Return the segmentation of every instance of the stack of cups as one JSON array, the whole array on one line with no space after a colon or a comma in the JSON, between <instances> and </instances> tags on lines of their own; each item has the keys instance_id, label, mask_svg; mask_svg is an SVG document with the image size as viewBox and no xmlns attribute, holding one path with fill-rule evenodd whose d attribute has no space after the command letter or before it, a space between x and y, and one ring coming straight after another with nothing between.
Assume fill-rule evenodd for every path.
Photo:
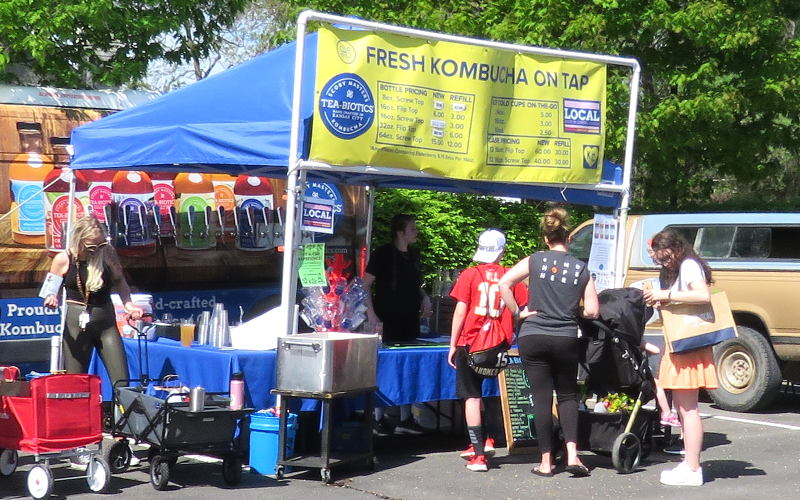
<instances>
[{"instance_id":1,"label":"stack of cups","mask_svg":"<svg viewBox=\"0 0 800 500\"><path fill-rule=\"evenodd\" d=\"M230 333L228 323L228 316L223 303L216 303L211 316L211 326L210 333L211 337L210 342L214 347L226 347L230 346Z\"/></svg>"},{"instance_id":2,"label":"stack of cups","mask_svg":"<svg viewBox=\"0 0 800 500\"><path fill-rule=\"evenodd\" d=\"M211 315L210 311L202 311L198 318L197 327L197 340L200 345L206 345L210 344Z\"/></svg>"}]
</instances>

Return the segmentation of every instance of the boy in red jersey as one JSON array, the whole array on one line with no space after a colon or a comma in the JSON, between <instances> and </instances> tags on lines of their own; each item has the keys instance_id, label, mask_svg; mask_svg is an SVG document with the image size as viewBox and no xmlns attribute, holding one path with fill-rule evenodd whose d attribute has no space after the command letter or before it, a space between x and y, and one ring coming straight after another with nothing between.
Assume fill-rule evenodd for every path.
<instances>
[{"instance_id":1,"label":"boy in red jersey","mask_svg":"<svg viewBox=\"0 0 800 500\"><path fill-rule=\"evenodd\" d=\"M499 318L508 344L513 344L513 318L501 299L498 282L508 269L498 264L504 253L506 242L504 234L498 230L490 229L481 233L473 260L482 264L463 270L449 294L457 301L453 318L448 362L456 371L456 391L458 396L465 399L465 417L471 444L460 456L468 460L467 468L472 471L488 471L486 455L494 455L494 439L485 437L481 408L482 383L485 376L479 374L470 367L467 360L468 347L482 334L482 328L489 318ZM527 289L521 282L514 291L519 304L527 303Z\"/></svg>"}]
</instances>

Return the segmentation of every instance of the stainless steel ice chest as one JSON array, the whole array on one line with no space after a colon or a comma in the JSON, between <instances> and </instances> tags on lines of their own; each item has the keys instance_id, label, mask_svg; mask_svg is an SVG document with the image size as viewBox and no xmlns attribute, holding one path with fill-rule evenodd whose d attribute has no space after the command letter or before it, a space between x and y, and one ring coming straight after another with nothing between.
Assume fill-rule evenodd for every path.
<instances>
[{"instance_id":1,"label":"stainless steel ice chest","mask_svg":"<svg viewBox=\"0 0 800 500\"><path fill-rule=\"evenodd\" d=\"M292 335L278 338L276 388L285 391L318 392L339 392L374 387L376 383L376 375L378 340L377 335L331 332Z\"/></svg>"}]
</instances>

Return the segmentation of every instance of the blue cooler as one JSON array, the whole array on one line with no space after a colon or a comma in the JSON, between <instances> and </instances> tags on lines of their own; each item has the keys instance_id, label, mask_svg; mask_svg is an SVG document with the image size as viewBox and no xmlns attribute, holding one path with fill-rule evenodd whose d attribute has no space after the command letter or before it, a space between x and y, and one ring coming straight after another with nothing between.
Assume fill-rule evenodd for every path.
<instances>
[{"instance_id":1,"label":"blue cooler","mask_svg":"<svg viewBox=\"0 0 800 500\"><path fill-rule=\"evenodd\" d=\"M278 456L280 418L271 414L263 412L259 412L250 414L250 467L252 472L264 475L275 475ZM297 415L290 413L287 417L285 452L285 457L291 457L294 449L294 444L297 426Z\"/></svg>"}]
</instances>

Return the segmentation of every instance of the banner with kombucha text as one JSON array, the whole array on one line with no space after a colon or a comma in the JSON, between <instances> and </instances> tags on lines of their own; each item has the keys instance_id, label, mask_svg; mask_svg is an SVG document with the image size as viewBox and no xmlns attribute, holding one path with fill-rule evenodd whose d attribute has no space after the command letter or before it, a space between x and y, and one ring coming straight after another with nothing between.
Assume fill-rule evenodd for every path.
<instances>
[{"instance_id":1,"label":"banner with kombucha text","mask_svg":"<svg viewBox=\"0 0 800 500\"><path fill-rule=\"evenodd\" d=\"M606 65L598 63L529 54L449 42L427 40L386 33L325 27L319 30L314 117L310 159L335 165L352 166L364 165L413 169L448 178L495 181L593 184L599 182L603 158L606 106Z\"/></svg>"}]
</instances>

